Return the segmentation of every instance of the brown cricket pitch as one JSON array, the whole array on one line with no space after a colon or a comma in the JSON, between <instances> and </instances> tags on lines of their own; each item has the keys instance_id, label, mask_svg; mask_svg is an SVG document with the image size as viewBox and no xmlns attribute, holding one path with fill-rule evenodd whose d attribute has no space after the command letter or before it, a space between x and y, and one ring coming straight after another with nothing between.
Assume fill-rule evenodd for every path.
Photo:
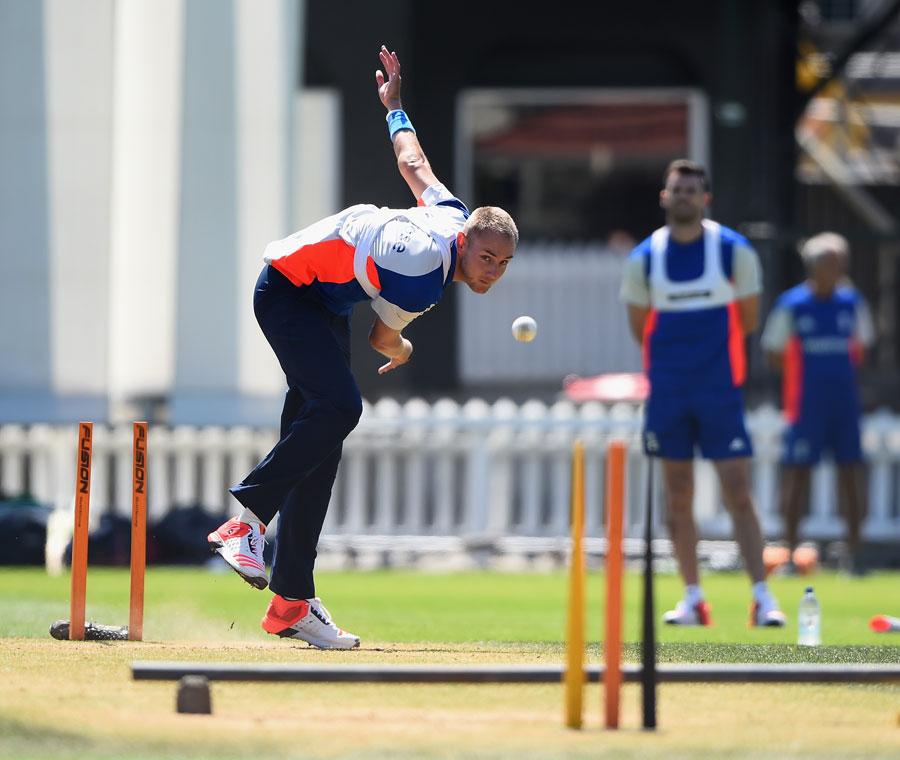
<instances>
[{"instance_id":1,"label":"brown cricket pitch","mask_svg":"<svg viewBox=\"0 0 900 760\"><path fill-rule=\"evenodd\" d=\"M446 758L451 751L468 757L623 758L754 757L777 750L778 757L880 758L897 757L896 687L786 685L660 685L659 731L641 732L639 686L623 686L621 727L617 732L603 729L601 689L587 690L584 731L562 728L562 685L433 685L212 683L212 715L176 714L174 682L132 682L128 665L135 660L185 660L239 662L430 664L532 664L549 660L524 644L376 643L354 652L325 652L289 642L84 642L23 639L0 640L0 670L5 686L0 692L0 757L82 758L85 753L150 759L166 752L183 758L295 756L301 740L304 757L405 758Z\"/></svg>"}]
</instances>

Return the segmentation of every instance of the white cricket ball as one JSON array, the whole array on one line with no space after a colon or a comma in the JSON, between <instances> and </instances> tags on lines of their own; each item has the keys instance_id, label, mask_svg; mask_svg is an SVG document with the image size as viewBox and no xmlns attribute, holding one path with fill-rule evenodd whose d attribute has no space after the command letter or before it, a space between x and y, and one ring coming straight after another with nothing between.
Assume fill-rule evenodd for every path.
<instances>
[{"instance_id":1,"label":"white cricket ball","mask_svg":"<svg viewBox=\"0 0 900 760\"><path fill-rule=\"evenodd\" d=\"M535 338L537 330L537 323L531 316L520 316L513 321L512 328L512 333L516 340L523 342L529 342Z\"/></svg>"}]
</instances>

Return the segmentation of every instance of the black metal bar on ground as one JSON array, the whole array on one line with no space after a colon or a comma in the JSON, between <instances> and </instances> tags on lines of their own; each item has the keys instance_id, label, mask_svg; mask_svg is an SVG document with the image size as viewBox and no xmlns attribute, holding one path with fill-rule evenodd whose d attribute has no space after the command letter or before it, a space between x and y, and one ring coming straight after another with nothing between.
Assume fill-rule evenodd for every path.
<instances>
[{"instance_id":1,"label":"black metal bar on ground","mask_svg":"<svg viewBox=\"0 0 900 760\"><path fill-rule=\"evenodd\" d=\"M641 673L642 693L642 724L645 729L655 729L657 724L656 693L657 676L656 669L656 645L652 537L653 513L653 481L654 457L647 457L648 466L646 499L645 530L644 590L642 652L642 669Z\"/></svg>"},{"instance_id":2,"label":"black metal bar on ground","mask_svg":"<svg viewBox=\"0 0 900 760\"><path fill-rule=\"evenodd\" d=\"M553 665L508 666L430 665L393 666L389 665L316 665L165 662L136 661L131 665L134 680L177 680L187 675L202 675L210 680L229 681L377 683L561 683L563 666ZM900 665L856 664L659 664L656 669L656 681L673 683L885 683L900 682ZM623 678L625 682L641 682L642 666L630 664L622 666ZM604 672L603 666L594 665L586 667L586 679L598 683Z\"/></svg>"}]
</instances>

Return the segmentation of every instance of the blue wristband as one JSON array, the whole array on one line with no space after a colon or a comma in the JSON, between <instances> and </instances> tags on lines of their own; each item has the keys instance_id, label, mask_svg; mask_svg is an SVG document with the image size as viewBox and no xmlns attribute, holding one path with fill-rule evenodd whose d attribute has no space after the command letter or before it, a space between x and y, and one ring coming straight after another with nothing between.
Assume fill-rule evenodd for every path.
<instances>
[{"instance_id":1,"label":"blue wristband","mask_svg":"<svg viewBox=\"0 0 900 760\"><path fill-rule=\"evenodd\" d=\"M401 130L407 130L412 131L415 135L415 130L406 114L403 110L393 110L387 113L386 119L389 127L391 141L393 141L395 134Z\"/></svg>"}]
</instances>

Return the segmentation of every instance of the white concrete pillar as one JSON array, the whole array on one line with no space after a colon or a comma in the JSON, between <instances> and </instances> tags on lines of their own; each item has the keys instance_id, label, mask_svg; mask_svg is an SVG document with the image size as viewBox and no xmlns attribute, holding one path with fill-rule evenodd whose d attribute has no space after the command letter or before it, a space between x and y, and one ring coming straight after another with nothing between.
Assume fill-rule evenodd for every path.
<instances>
[{"instance_id":1,"label":"white concrete pillar","mask_svg":"<svg viewBox=\"0 0 900 760\"><path fill-rule=\"evenodd\" d=\"M302 0L199 0L189 4L186 29L184 145L176 371L171 403L172 422L206 424L277 424L284 391L284 377L254 318L252 306L253 288L263 265L262 254L267 243L292 232L294 109L299 76L299 46Z\"/></svg>"},{"instance_id":2,"label":"white concrete pillar","mask_svg":"<svg viewBox=\"0 0 900 760\"><path fill-rule=\"evenodd\" d=\"M51 400L52 374L49 307L50 258L47 232L48 204L44 75L43 3L0 0L0 284L0 418L0 422L30 422L43 411Z\"/></svg>"},{"instance_id":3,"label":"white concrete pillar","mask_svg":"<svg viewBox=\"0 0 900 760\"><path fill-rule=\"evenodd\" d=\"M300 229L341 210L342 137L341 102L340 90L331 88L300 89L295 96L294 137L295 154L293 174L294 180L292 224L293 229Z\"/></svg>"},{"instance_id":4,"label":"white concrete pillar","mask_svg":"<svg viewBox=\"0 0 900 760\"><path fill-rule=\"evenodd\" d=\"M180 186L182 107L184 0L118 0L115 7L112 105L113 117L109 340L110 359L109 386L112 419L130 416L135 411L122 404L132 399L168 395L174 377L175 303Z\"/></svg>"},{"instance_id":5,"label":"white concrete pillar","mask_svg":"<svg viewBox=\"0 0 900 760\"><path fill-rule=\"evenodd\" d=\"M63 419L105 419L107 411L109 288L109 224L112 123L111 109L114 0L90 0L74 3L65 0L46 0L44 26L46 49L46 95L49 208L48 230L50 247L50 312L53 388L58 412Z\"/></svg>"},{"instance_id":6,"label":"white concrete pillar","mask_svg":"<svg viewBox=\"0 0 900 760\"><path fill-rule=\"evenodd\" d=\"M294 99L300 72L298 50L300 7L298 0L236 0L237 36L238 191L239 220L238 281L246 297L246 306L239 313L237 343L239 388L245 396L265 399L281 393L285 381L270 348L261 334L250 307L252 290L262 266L262 253L267 243L292 232L291 218L292 118Z\"/></svg>"},{"instance_id":7,"label":"white concrete pillar","mask_svg":"<svg viewBox=\"0 0 900 760\"><path fill-rule=\"evenodd\" d=\"M238 308L246 307L245 290L237 280L237 233L239 217L236 193L235 18L233 0L193 0L186 5L180 217L177 299L176 362L172 403L173 422L223 422L223 407L235 401L238 362L236 334Z\"/></svg>"}]
</instances>

